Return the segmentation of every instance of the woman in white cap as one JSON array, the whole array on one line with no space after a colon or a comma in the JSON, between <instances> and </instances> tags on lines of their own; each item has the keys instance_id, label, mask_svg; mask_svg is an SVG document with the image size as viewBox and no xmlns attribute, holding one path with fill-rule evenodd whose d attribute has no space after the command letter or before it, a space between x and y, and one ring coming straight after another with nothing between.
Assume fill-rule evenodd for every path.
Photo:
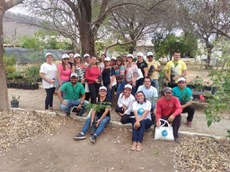
<instances>
[{"instance_id":1,"label":"woman in white cap","mask_svg":"<svg viewBox=\"0 0 230 172\"><path fill-rule=\"evenodd\" d=\"M102 85L99 89L98 104L97 103L98 108L92 109L92 112L90 117L86 119L86 121L80 133L75 136L74 139L75 140L82 140L86 138L86 136L85 136L89 128L91 127L91 135L90 140L93 144L94 143L96 142L96 138L101 134L106 126L110 121L110 113L111 103L108 102L106 98L107 92L107 88L103 86ZM99 108L99 112L98 110L95 110ZM99 103L99 107L98 105Z\"/></svg>"},{"instance_id":2,"label":"woman in white cap","mask_svg":"<svg viewBox=\"0 0 230 172\"><path fill-rule=\"evenodd\" d=\"M42 79L42 85L43 87L46 91L45 106L45 110L52 109L53 107L53 95L55 91L55 82L57 74L57 68L55 64L53 62L53 55L50 53L46 53L45 58L46 58L46 62L41 65L40 69L39 74Z\"/></svg>"},{"instance_id":3,"label":"woman in white cap","mask_svg":"<svg viewBox=\"0 0 230 172\"><path fill-rule=\"evenodd\" d=\"M62 63L58 65L58 83L60 87L63 83L70 81L70 74L72 73L72 69L70 64L69 63L69 56L67 54L63 54L62 57Z\"/></svg>"},{"instance_id":4,"label":"woman in white cap","mask_svg":"<svg viewBox=\"0 0 230 172\"><path fill-rule=\"evenodd\" d=\"M72 71L73 73L77 73L78 75L78 79L80 83L84 84L85 82L85 69L86 67L84 63L81 63L81 58L80 54L76 53L75 55L74 53L74 63L72 67Z\"/></svg>"},{"instance_id":5,"label":"woman in white cap","mask_svg":"<svg viewBox=\"0 0 230 172\"><path fill-rule=\"evenodd\" d=\"M132 112L132 105L135 100L135 97L131 94L132 88L133 87L129 84L126 84L124 88L123 93L120 94L117 103L118 107L115 110L115 111L121 118L121 120L120 120L122 124L131 123L133 122L134 118L134 116Z\"/></svg>"},{"instance_id":6,"label":"woman in white cap","mask_svg":"<svg viewBox=\"0 0 230 172\"><path fill-rule=\"evenodd\" d=\"M143 57L143 53L142 52L138 52L140 53L137 53L137 63L136 63L138 68L141 69L141 70L143 77L137 80L136 83L136 91L140 85L143 85L144 79L144 77L148 76L148 66L146 62Z\"/></svg>"}]
</instances>

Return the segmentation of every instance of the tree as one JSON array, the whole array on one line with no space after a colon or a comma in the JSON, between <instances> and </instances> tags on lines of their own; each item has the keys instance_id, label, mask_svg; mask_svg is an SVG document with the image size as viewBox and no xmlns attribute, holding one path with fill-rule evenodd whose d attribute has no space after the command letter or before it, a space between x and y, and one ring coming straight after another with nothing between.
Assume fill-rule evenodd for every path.
<instances>
[{"instance_id":1,"label":"tree","mask_svg":"<svg viewBox=\"0 0 230 172\"><path fill-rule=\"evenodd\" d=\"M229 37L228 33L230 30L230 17L229 13L230 7L230 2L226 0L208 0L204 1L194 0L190 0L184 1L178 0L179 7L178 12L178 17L180 25L183 29L183 30L191 32L192 31L196 34L197 34L200 39L203 40L206 47L207 53L207 65L205 66L209 67L210 66L210 62L212 51L213 50L215 41L219 39L218 38L222 36L230 38Z\"/></svg>"},{"instance_id":2,"label":"tree","mask_svg":"<svg viewBox=\"0 0 230 172\"><path fill-rule=\"evenodd\" d=\"M0 3L0 76L1 80L0 85L0 110L9 110L8 92L7 90L6 77L4 64L3 59L3 37L4 39L3 32L3 18L5 11L6 11L14 6L23 2L23 0L12 0L4 1L6 0L1 0Z\"/></svg>"}]
</instances>

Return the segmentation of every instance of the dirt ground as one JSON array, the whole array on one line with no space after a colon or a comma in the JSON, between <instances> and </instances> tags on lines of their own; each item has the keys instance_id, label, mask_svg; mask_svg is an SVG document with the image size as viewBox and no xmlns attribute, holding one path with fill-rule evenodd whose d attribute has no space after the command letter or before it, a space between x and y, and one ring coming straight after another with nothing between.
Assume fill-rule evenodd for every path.
<instances>
[{"instance_id":1,"label":"dirt ground","mask_svg":"<svg viewBox=\"0 0 230 172\"><path fill-rule=\"evenodd\" d=\"M111 126L107 127L103 134L98 137L97 143L93 145L89 140L89 135L87 135L87 139L82 141L74 141L73 136L80 131L83 124L84 123L72 118L59 128L58 133L50 135L46 134L41 134L27 143L21 144L19 148L8 151L0 152L0 171L15 172L27 171L34 172L40 171L71 172L81 171L85 172L92 171L114 171L118 172L129 171L162 171L169 172L174 171L173 153L175 148L179 144L172 142L168 142L154 141L152 130L145 133L143 144L143 150L140 152L134 152L130 150L131 142L131 129L123 128L118 126L114 127ZM44 103L45 91L41 88L37 90L25 90L9 89L9 97L20 95L20 108L32 110L44 110ZM58 100L56 95L54 101L54 109L58 110ZM118 120L118 116L112 113L112 120ZM197 74L193 74L192 77L195 78Z\"/></svg>"}]
</instances>

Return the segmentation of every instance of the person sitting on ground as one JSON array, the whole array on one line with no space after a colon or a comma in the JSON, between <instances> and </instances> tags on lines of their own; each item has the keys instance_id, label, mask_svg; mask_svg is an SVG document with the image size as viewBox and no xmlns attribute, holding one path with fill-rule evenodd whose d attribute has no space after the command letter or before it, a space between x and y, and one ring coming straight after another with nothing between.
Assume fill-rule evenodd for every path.
<instances>
[{"instance_id":1,"label":"person sitting on ground","mask_svg":"<svg viewBox=\"0 0 230 172\"><path fill-rule=\"evenodd\" d=\"M135 117L134 122L132 126L132 131L133 129L132 136L132 143L131 150L134 151L141 151L141 144L143 140L144 132L146 130L150 128L152 124L151 116L150 114L151 106L151 102L146 99L145 94L141 91L140 91L136 93L136 101L133 102L132 107L133 112Z\"/></svg>"},{"instance_id":2,"label":"person sitting on ground","mask_svg":"<svg viewBox=\"0 0 230 172\"><path fill-rule=\"evenodd\" d=\"M110 113L111 103L106 100L107 90L107 88L103 86L102 85L99 89L98 105L102 106L99 111L92 109L91 116L87 118L85 123L80 133L75 136L74 139L75 140L82 140L86 138L85 134L86 134L89 128L91 127L91 135L90 140L93 144L94 143L96 142L96 138L101 134L106 126L110 121Z\"/></svg>"},{"instance_id":3,"label":"person sitting on ground","mask_svg":"<svg viewBox=\"0 0 230 172\"><path fill-rule=\"evenodd\" d=\"M180 77L178 80L177 84L178 86L173 88L173 96L177 97L179 100L181 104L182 108L182 113L188 113L187 120L187 126L190 127L192 126L192 123L193 117L195 113L195 108L193 104L192 90L186 86L186 79L184 77Z\"/></svg>"},{"instance_id":4,"label":"person sitting on ground","mask_svg":"<svg viewBox=\"0 0 230 172\"><path fill-rule=\"evenodd\" d=\"M158 97L158 92L156 88L151 85L151 81L150 77L146 77L145 76L143 85L139 86L137 92L142 91L143 91L147 99L148 100L150 101L152 106L151 107L151 116L154 123L155 121L155 112L154 114L155 104Z\"/></svg>"},{"instance_id":5,"label":"person sitting on ground","mask_svg":"<svg viewBox=\"0 0 230 172\"><path fill-rule=\"evenodd\" d=\"M181 116L182 108L178 98L173 96L172 95L172 88L168 87L165 87L163 91L164 96L159 99L156 104L156 126L160 127L161 123L159 120L159 119L163 119L168 120L169 123L172 123L174 139L175 139L176 142L178 139L178 132L181 122Z\"/></svg>"},{"instance_id":6,"label":"person sitting on ground","mask_svg":"<svg viewBox=\"0 0 230 172\"><path fill-rule=\"evenodd\" d=\"M118 107L115 110L116 113L121 116L121 120L120 120L122 124L130 123L134 120L134 116L132 112L132 105L135 100L135 97L131 94L132 88L133 87L129 84L126 84L124 88L123 93L120 94L117 103Z\"/></svg>"},{"instance_id":7,"label":"person sitting on ground","mask_svg":"<svg viewBox=\"0 0 230 172\"><path fill-rule=\"evenodd\" d=\"M70 114L71 109L75 109L75 110L77 113L77 115L82 116L82 115L85 111L85 106L90 103L89 102L85 100L85 90L82 84L78 82L78 75L75 73L71 73L70 79L71 81L64 84L58 89L57 94L60 101L60 109L65 111L67 116L71 115ZM64 97L62 99L62 93L64 93Z\"/></svg>"}]
</instances>

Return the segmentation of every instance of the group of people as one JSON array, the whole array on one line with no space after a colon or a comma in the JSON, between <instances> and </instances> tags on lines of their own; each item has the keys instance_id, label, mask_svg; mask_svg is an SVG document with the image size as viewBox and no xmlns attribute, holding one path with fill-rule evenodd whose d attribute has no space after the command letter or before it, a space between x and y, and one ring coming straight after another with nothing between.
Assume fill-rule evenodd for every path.
<instances>
[{"instance_id":1,"label":"group of people","mask_svg":"<svg viewBox=\"0 0 230 172\"><path fill-rule=\"evenodd\" d=\"M167 63L164 69L165 76L168 81L168 85L161 91L159 87L159 73L162 69L159 61L155 60L152 52L147 52L147 61L145 61L143 53L137 53L137 62L134 62L134 56L131 54L110 58L103 54L98 62L96 57L85 54L82 59L80 54L71 52L63 55L61 64L55 65L53 62L54 59L51 53L45 54L46 62L41 65L40 72L40 76L42 79L42 84L46 91L45 109L52 109L53 105L53 95L56 88L58 97L60 101L60 109L64 110L69 117L71 111L76 113L81 116L85 111L88 103L100 105L99 110L92 108L82 129L73 139L78 140L85 139L87 132L91 126L91 135L90 139L92 143L96 143L96 138L101 134L105 127L110 122L111 116L111 107L115 107L115 111L121 118L121 124L131 123L133 129L131 150L135 150L140 151L142 147L142 143L145 130L151 127L152 123L159 127L161 124L159 119L165 119L172 123L174 137L176 141L178 137L178 132L181 122L181 113L188 113L187 124L190 128L192 125L192 121L195 111L192 100L192 90L186 86L186 81L185 77L187 68L185 63L180 58L180 53L176 51L173 55L173 59ZM114 94L117 98L117 105L112 104Z\"/></svg>"}]
</instances>

